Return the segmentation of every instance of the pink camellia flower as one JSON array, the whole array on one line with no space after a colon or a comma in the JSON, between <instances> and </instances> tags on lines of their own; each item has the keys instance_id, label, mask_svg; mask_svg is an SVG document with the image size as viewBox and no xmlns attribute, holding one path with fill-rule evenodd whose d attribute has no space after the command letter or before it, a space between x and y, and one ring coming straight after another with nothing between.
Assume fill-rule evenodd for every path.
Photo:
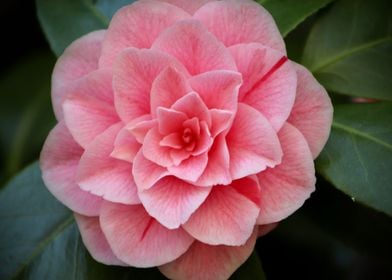
<instances>
[{"instance_id":1,"label":"pink camellia flower","mask_svg":"<svg viewBox=\"0 0 392 280\"><path fill-rule=\"evenodd\" d=\"M284 42L270 14L254 1L236 0L213 1L209 0L142 0L121 9L114 16L108 29L87 34L70 45L59 59L53 73L52 100L58 123L48 137L41 155L41 164L44 181L52 194L73 211L85 245L95 260L106 264L141 267L159 266L162 273L171 279L226 279L246 260L253 250L258 231L262 232L298 209L314 190L315 174L313 159L319 154L329 134L332 116L332 107L325 90L305 68L287 59Z\"/></svg>"}]
</instances>

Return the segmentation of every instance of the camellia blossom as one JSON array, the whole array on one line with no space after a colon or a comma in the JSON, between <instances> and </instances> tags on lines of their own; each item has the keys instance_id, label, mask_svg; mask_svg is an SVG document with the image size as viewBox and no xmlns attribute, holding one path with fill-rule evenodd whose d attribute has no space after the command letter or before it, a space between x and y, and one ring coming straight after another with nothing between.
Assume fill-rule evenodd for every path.
<instances>
[{"instance_id":1,"label":"camellia blossom","mask_svg":"<svg viewBox=\"0 0 392 280\"><path fill-rule=\"evenodd\" d=\"M244 0L211 1L207 0L144 0L124 7L115 14L107 29L90 33L73 42L59 59L54 69L52 83L52 100L58 123L48 136L41 155L41 166L45 183L54 196L73 211L85 245L93 257L103 264L140 267L158 266L162 273L172 279L226 279L250 256L258 235L299 208L315 189L314 159L319 154L328 137L332 118L332 107L326 91L304 67L288 60L283 40L271 15L256 2Z\"/></svg>"}]
</instances>

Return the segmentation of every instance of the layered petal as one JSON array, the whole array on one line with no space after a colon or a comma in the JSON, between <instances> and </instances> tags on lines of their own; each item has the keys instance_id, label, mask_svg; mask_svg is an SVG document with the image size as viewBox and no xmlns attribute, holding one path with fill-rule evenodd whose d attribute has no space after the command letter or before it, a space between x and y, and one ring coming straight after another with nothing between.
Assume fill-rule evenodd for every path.
<instances>
[{"instance_id":1,"label":"layered petal","mask_svg":"<svg viewBox=\"0 0 392 280\"><path fill-rule=\"evenodd\" d=\"M152 85L151 92L151 113L154 117L158 107L170 108L176 101L191 91L191 89L186 79L185 75L181 73L172 67L168 67L160 73L154 81Z\"/></svg>"},{"instance_id":2,"label":"layered petal","mask_svg":"<svg viewBox=\"0 0 392 280\"><path fill-rule=\"evenodd\" d=\"M209 109L221 109L235 112L237 108L238 96L238 92L242 82L241 74L237 72L231 71L221 70L219 71L213 71L201 74L191 78L189 82L194 91L197 92Z\"/></svg>"},{"instance_id":3,"label":"layered petal","mask_svg":"<svg viewBox=\"0 0 392 280\"><path fill-rule=\"evenodd\" d=\"M126 264L121 261L115 256L106 239L101 229L99 222L99 217L89 217L76 214L74 216L78 226L84 244L94 259L104 264L109 265L113 265L126 266Z\"/></svg>"},{"instance_id":4,"label":"layered petal","mask_svg":"<svg viewBox=\"0 0 392 280\"><path fill-rule=\"evenodd\" d=\"M204 243L212 245L225 245L236 246L243 245L252 234L260 209L258 205L253 201L255 192L260 194L259 187L256 181L248 178L244 178L235 183L235 185L221 186L215 186L205 201L183 226L185 230L198 240ZM243 189L237 192L237 188Z\"/></svg>"},{"instance_id":5,"label":"layered petal","mask_svg":"<svg viewBox=\"0 0 392 280\"><path fill-rule=\"evenodd\" d=\"M174 261L159 267L159 270L167 277L171 279L204 280L226 280L246 261L251 254L255 245L257 235L256 230L243 246L226 246L222 245L218 246L213 246L205 244L201 242L195 241L186 253Z\"/></svg>"},{"instance_id":6,"label":"layered petal","mask_svg":"<svg viewBox=\"0 0 392 280\"><path fill-rule=\"evenodd\" d=\"M207 153L205 153L197 156L192 156L187 159L183 160L178 166L170 166L169 165L168 170L170 173L178 178L189 181L193 182L197 181L204 171L208 163L208 157Z\"/></svg>"},{"instance_id":7,"label":"layered petal","mask_svg":"<svg viewBox=\"0 0 392 280\"><path fill-rule=\"evenodd\" d=\"M194 239L181 228L173 230L168 229L157 222L154 218L150 217L141 205L127 205L110 203L105 201L102 207L100 218L101 227L108 242L116 256L122 261L131 266L140 267L148 267L161 265L174 260L187 251Z\"/></svg>"},{"instance_id":8,"label":"layered petal","mask_svg":"<svg viewBox=\"0 0 392 280\"><path fill-rule=\"evenodd\" d=\"M238 63L241 72L244 76L244 84L245 90L248 88L247 92L242 92L240 101L253 107L262 112L272 125L277 132L287 119L292 109L295 99L297 84L297 77L293 63L282 53L262 45L258 44L251 44L249 45L242 45L234 47L234 51L241 51L249 54L239 59L244 59L244 62ZM253 59L257 59L257 52L265 50L265 56L263 60L264 64L260 72L249 73L249 68L256 67L258 62ZM249 84L253 84L251 88Z\"/></svg>"},{"instance_id":9,"label":"layered petal","mask_svg":"<svg viewBox=\"0 0 392 280\"><path fill-rule=\"evenodd\" d=\"M80 158L84 150L76 143L67 129L64 122L60 122L50 133L45 143L40 157L40 161L43 179L47 187L52 194L65 205L73 211L88 216L97 216L99 213L102 199L81 189L76 182L76 178L77 170Z\"/></svg>"},{"instance_id":10,"label":"layered petal","mask_svg":"<svg viewBox=\"0 0 392 280\"><path fill-rule=\"evenodd\" d=\"M227 46L231 46L236 44L257 42L263 44L279 51L285 54L285 44L272 16L260 5L253 1L246 1L231 0L227 1L215 1L207 4L202 7L194 14L193 18L199 20L222 42Z\"/></svg>"},{"instance_id":11,"label":"layered petal","mask_svg":"<svg viewBox=\"0 0 392 280\"><path fill-rule=\"evenodd\" d=\"M178 21L190 18L190 15L181 9L163 2L162 1L138 1L121 9L113 16L103 43L102 50L102 55L99 62L100 67L111 67L117 56L125 49L129 47L141 48L150 48L152 44L162 31Z\"/></svg>"},{"instance_id":12,"label":"layered petal","mask_svg":"<svg viewBox=\"0 0 392 280\"><path fill-rule=\"evenodd\" d=\"M169 3L183 9L184 10L190 14L193 15L196 10L197 10L204 5L209 2L216 1L214 0L191 0L193 1L185 0L159 0L161 1Z\"/></svg>"},{"instance_id":13,"label":"layered petal","mask_svg":"<svg viewBox=\"0 0 392 280\"><path fill-rule=\"evenodd\" d=\"M296 128L289 124L285 124L279 133L279 137L282 146L284 157L283 155L282 163L274 168L268 169L258 174L258 177L261 190L260 213L258 220L258 224L267 224L277 222L287 217L299 208L315 189L315 170L312 155L305 139L302 135Z\"/></svg>"},{"instance_id":14,"label":"layered petal","mask_svg":"<svg viewBox=\"0 0 392 280\"><path fill-rule=\"evenodd\" d=\"M173 161L170 154L171 148L159 144L163 137L159 132L158 128L154 127L147 134L142 148L143 154L147 159L161 166L166 167L173 165Z\"/></svg>"},{"instance_id":15,"label":"layered petal","mask_svg":"<svg viewBox=\"0 0 392 280\"><path fill-rule=\"evenodd\" d=\"M194 186L174 177L165 177L159 181L150 189L140 192L139 196L147 212L164 226L170 229L178 228L181 225L185 223L194 212L204 201L210 192L210 188L203 188Z\"/></svg>"},{"instance_id":16,"label":"layered petal","mask_svg":"<svg viewBox=\"0 0 392 280\"><path fill-rule=\"evenodd\" d=\"M179 22L162 32L153 44L152 49L161 51L171 55L176 58L184 65L191 75L196 75L204 72L221 69L232 70L236 70L234 61L229 52L221 42L220 42L197 21L193 20L189 20Z\"/></svg>"},{"instance_id":17,"label":"layered petal","mask_svg":"<svg viewBox=\"0 0 392 280\"><path fill-rule=\"evenodd\" d=\"M112 75L110 70L96 70L75 82L63 104L64 119L73 137L84 149L93 139L112 125L120 121L114 107L112 87Z\"/></svg>"},{"instance_id":18,"label":"layered petal","mask_svg":"<svg viewBox=\"0 0 392 280\"><path fill-rule=\"evenodd\" d=\"M134 160L132 172L136 184L139 190L144 190L148 189L156 183L157 181L166 176L170 174L167 169L149 160L144 156L142 151L139 151L136 156Z\"/></svg>"},{"instance_id":19,"label":"layered petal","mask_svg":"<svg viewBox=\"0 0 392 280\"><path fill-rule=\"evenodd\" d=\"M177 69L184 69L173 58L163 53L148 49L140 50L132 48L122 51L113 68L113 86L115 97L115 104L117 112L123 121L127 123L134 119L150 113L150 93L153 82L161 72L168 67L171 66Z\"/></svg>"},{"instance_id":20,"label":"layered petal","mask_svg":"<svg viewBox=\"0 0 392 280\"><path fill-rule=\"evenodd\" d=\"M282 156L282 151L277 134L266 118L259 112L253 108L243 103L239 103L238 111L231 128L226 139L230 154L230 171L232 179L236 179L260 172L268 167L273 167L281 162Z\"/></svg>"},{"instance_id":21,"label":"layered petal","mask_svg":"<svg viewBox=\"0 0 392 280\"><path fill-rule=\"evenodd\" d=\"M106 31L104 30L100 30L89 33L74 41L64 52L57 61L52 76L52 92L51 92L53 108L57 119L61 120L63 115L62 110L62 104L67 94L67 88L69 84L78 79L97 69L99 57L101 53L102 42Z\"/></svg>"},{"instance_id":22,"label":"layered petal","mask_svg":"<svg viewBox=\"0 0 392 280\"><path fill-rule=\"evenodd\" d=\"M296 63L295 66L298 78L297 93L293 109L289 117L288 122L292 124L299 129L308 142L311 151L314 159L318 156L327 141L329 135L332 122L333 113L333 109L331 101L326 91L306 68Z\"/></svg>"},{"instance_id":23,"label":"layered petal","mask_svg":"<svg viewBox=\"0 0 392 280\"><path fill-rule=\"evenodd\" d=\"M190 119L191 118L196 118L201 121L206 121L209 126L211 122L211 118L207 107L204 103L203 101L197 93L193 92L191 92L175 102L172 107L172 109L182 112Z\"/></svg>"},{"instance_id":24,"label":"layered petal","mask_svg":"<svg viewBox=\"0 0 392 280\"><path fill-rule=\"evenodd\" d=\"M132 163L137 153L141 148L141 145L136 139L129 131L127 127L125 127L121 129L121 130L117 135L114 144L114 148L110 155L112 157Z\"/></svg>"},{"instance_id":25,"label":"layered petal","mask_svg":"<svg viewBox=\"0 0 392 280\"><path fill-rule=\"evenodd\" d=\"M88 191L96 195L101 196L106 200L128 204L136 204L140 203L137 193L137 189L132 176L132 164L128 162L114 158L110 156L114 148L114 142L118 133L124 126L120 123L110 127L103 133L96 138L87 148L80 159L77 177L78 183L83 190Z\"/></svg>"}]
</instances>

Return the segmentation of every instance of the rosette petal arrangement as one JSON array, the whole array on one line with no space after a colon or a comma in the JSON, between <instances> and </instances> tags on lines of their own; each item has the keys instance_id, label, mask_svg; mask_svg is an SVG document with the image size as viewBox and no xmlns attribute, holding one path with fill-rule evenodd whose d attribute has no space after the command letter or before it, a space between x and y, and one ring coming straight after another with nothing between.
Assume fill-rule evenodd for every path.
<instances>
[{"instance_id":1,"label":"rosette petal arrangement","mask_svg":"<svg viewBox=\"0 0 392 280\"><path fill-rule=\"evenodd\" d=\"M58 123L48 136L41 155L41 167L45 183L54 196L73 211L85 245L93 257L103 264L140 267L158 266L162 273L172 279L226 279L248 258L252 251L259 231L285 218L299 208L315 189L314 159L319 154L329 135L332 117L332 106L325 90L306 69L287 58L283 40L270 13L251 0L198 1L176 0L142 0L122 8L114 16L107 29L90 33L73 42L58 60L52 77L52 101Z\"/></svg>"}]
</instances>

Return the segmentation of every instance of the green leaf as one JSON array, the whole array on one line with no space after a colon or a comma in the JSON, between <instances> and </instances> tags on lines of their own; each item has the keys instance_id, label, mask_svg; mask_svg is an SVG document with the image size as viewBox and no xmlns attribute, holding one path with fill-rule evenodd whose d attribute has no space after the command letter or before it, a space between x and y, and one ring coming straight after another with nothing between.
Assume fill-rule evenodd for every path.
<instances>
[{"instance_id":1,"label":"green leaf","mask_svg":"<svg viewBox=\"0 0 392 280\"><path fill-rule=\"evenodd\" d=\"M392 174L391 170L392 164L392 103L384 102L386 103L341 105L335 106L335 111L331 134L326 146L316 162L318 171L339 189L351 196L353 200L361 202L378 210L386 213L392 216Z\"/></svg>"},{"instance_id":2,"label":"green leaf","mask_svg":"<svg viewBox=\"0 0 392 280\"><path fill-rule=\"evenodd\" d=\"M85 34L92 31L106 28L109 22L108 18L102 14L92 2L92 0L36 0L37 11L39 20L52 49L57 56L61 55L65 48L76 39Z\"/></svg>"},{"instance_id":3,"label":"green leaf","mask_svg":"<svg viewBox=\"0 0 392 280\"><path fill-rule=\"evenodd\" d=\"M0 193L0 257L1 261L0 272L0 279L55 279L59 280L76 279L151 279L165 279L156 269L138 269L107 266L94 261L84 247L71 212L55 199L47 190L42 181L38 162L28 167L10 182Z\"/></svg>"},{"instance_id":4,"label":"green leaf","mask_svg":"<svg viewBox=\"0 0 392 280\"><path fill-rule=\"evenodd\" d=\"M305 20L308 17L334 0L302 0L299 5L298 0L258 0L257 2L261 3L273 16L278 25L279 29L283 36L285 36L291 31L296 28L298 24Z\"/></svg>"},{"instance_id":5,"label":"green leaf","mask_svg":"<svg viewBox=\"0 0 392 280\"><path fill-rule=\"evenodd\" d=\"M115 12L124 6L132 3L136 1L134 0L96 0L95 6L108 18L111 19Z\"/></svg>"},{"instance_id":6,"label":"green leaf","mask_svg":"<svg viewBox=\"0 0 392 280\"><path fill-rule=\"evenodd\" d=\"M230 280L254 279L257 280L265 280L266 278L264 272L262 268L261 262L256 252L254 251L247 261L230 277Z\"/></svg>"},{"instance_id":7,"label":"green leaf","mask_svg":"<svg viewBox=\"0 0 392 280\"><path fill-rule=\"evenodd\" d=\"M391 15L392 9L392 2L388 0L342 0L336 2L318 21L314 26L308 39L305 49L302 63L308 67L315 75L318 80L329 90L342 94L386 100L392 100L392 19Z\"/></svg>"}]
</instances>

